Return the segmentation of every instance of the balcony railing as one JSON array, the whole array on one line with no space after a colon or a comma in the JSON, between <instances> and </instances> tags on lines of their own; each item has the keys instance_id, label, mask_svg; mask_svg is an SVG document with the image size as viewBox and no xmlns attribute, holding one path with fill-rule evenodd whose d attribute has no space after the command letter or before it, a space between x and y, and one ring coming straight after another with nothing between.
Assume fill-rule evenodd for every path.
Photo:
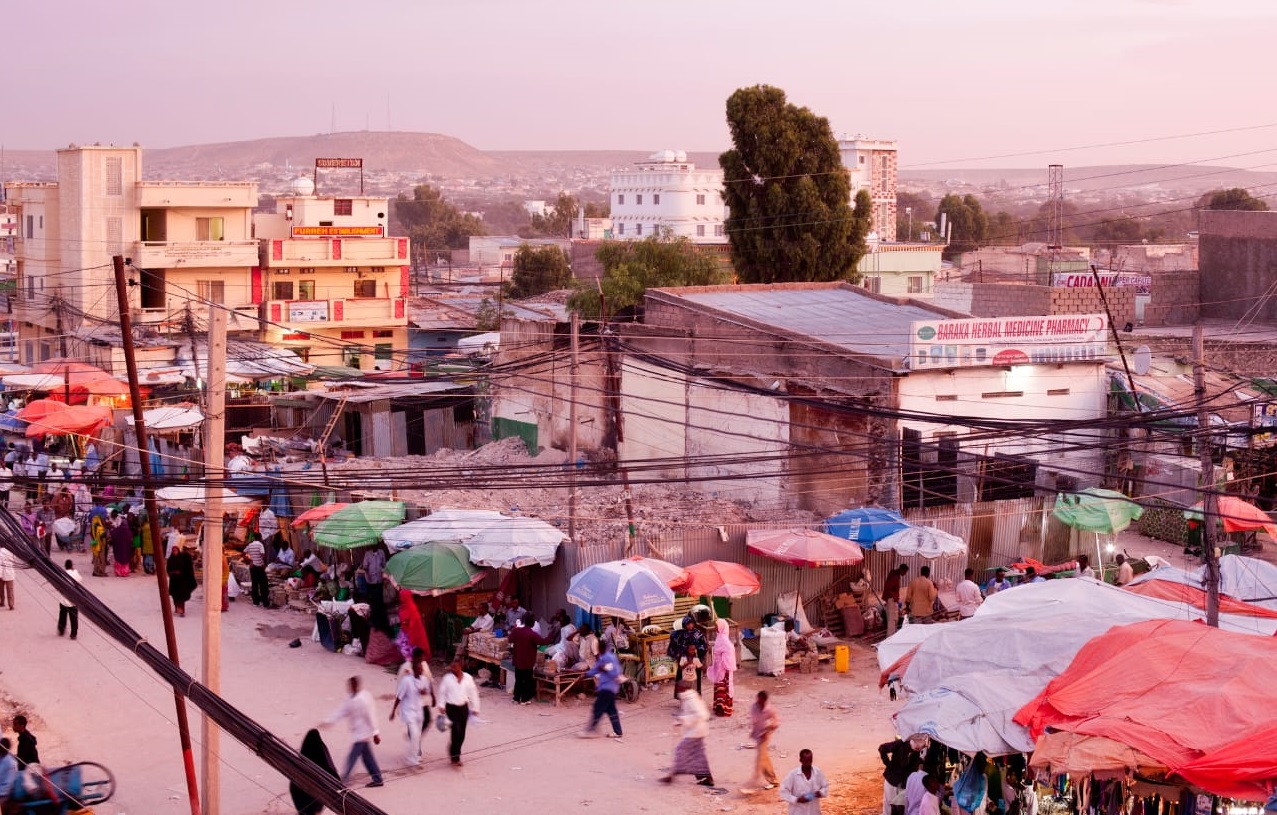
<instances>
[{"instance_id":1,"label":"balcony railing","mask_svg":"<svg viewBox=\"0 0 1277 815\"><path fill-rule=\"evenodd\" d=\"M212 241L166 242L142 241L136 243L133 252L134 265L146 269L225 267L251 267L259 264L258 242L251 240L237 241Z\"/></svg>"},{"instance_id":2,"label":"balcony railing","mask_svg":"<svg viewBox=\"0 0 1277 815\"><path fill-rule=\"evenodd\" d=\"M291 264L372 267L399 267L408 263L408 240L404 238L301 238L269 241L270 264L273 268Z\"/></svg>"},{"instance_id":3,"label":"balcony railing","mask_svg":"<svg viewBox=\"0 0 1277 815\"><path fill-rule=\"evenodd\" d=\"M302 301L294 300L272 300L265 303L265 319L272 324L294 327L316 327L322 324L328 324L370 327L391 327L407 325L406 302L405 298L350 298L344 299Z\"/></svg>"}]
</instances>

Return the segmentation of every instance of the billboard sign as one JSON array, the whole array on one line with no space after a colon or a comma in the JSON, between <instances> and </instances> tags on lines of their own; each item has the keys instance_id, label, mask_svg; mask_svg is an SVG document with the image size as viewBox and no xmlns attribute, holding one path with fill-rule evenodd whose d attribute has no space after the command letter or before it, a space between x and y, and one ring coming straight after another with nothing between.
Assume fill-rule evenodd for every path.
<instances>
[{"instance_id":1,"label":"billboard sign","mask_svg":"<svg viewBox=\"0 0 1277 815\"><path fill-rule=\"evenodd\" d=\"M1060 363L1104 359L1108 353L1109 327L1107 317L1101 314L1079 315L1064 315L919 321L912 322L909 367L913 370L933 370L970 367Z\"/></svg>"},{"instance_id":2,"label":"billboard sign","mask_svg":"<svg viewBox=\"0 0 1277 815\"><path fill-rule=\"evenodd\" d=\"M317 158L314 162L317 169L363 169L363 158Z\"/></svg>"},{"instance_id":3,"label":"billboard sign","mask_svg":"<svg viewBox=\"0 0 1277 815\"><path fill-rule=\"evenodd\" d=\"M1098 273L1099 282L1101 286L1112 287L1135 288L1138 295L1150 295L1152 280L1151 275L1107 271ZM1052 287L1077 288L1091 288L1096 287L1096 274L1089 272L1064 272L1052 274Z\"/></svg>"},{"instance_id":4,"label":"billboard sign","mask_svg":"<svg viewBox=\"0 0 1277 815\"><path fill-rule=\"evenodd\" d=\"M375 226L293 226L291 232L292 237L330 237L334 238L349 237L383 237L384 229L381 225Z\"/></svg>"}]
</instances>

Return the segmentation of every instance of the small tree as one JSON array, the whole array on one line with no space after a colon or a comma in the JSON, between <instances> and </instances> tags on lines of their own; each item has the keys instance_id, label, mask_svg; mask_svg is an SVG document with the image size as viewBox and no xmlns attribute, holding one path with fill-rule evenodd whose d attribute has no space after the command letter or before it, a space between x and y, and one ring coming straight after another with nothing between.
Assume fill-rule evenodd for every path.
<instances>
[{"instance_id":1,"label":"small tree","mask_svg":"<svg viewBox=\"0 0 1277 815\"><path fill-rule=\"evenodd\" d=\"M1245 188L1231 188L1206 194L1199 202L1199 207L1212 210L1268 211L1269 207L1265 201L1255 197Z\"/></svg>"},{"instance_id":2,"label":"small tree","mask_svg":"<svg viewBox=\"0 0 1277 815\"><path fill-rule=\"evenodd\" d=\"M546 237L567 238L571 237L572 224L578 213L578 202L573 196L565 192L561 192L552 207L547 210L545 214L536 214L531 217L531 229L534 234Z\"/></svg>"},{"instance_id":3,"label":"small tree","mask_svg":"<svg viewBox=\"0 0 1277 815\"><path fill-rule=\"evenodd\" d=\"M610 241L602 244L596 252L596 257L604 268L604 275L599 283L610 314L641 304L646 290L650 288L715 285L731 282L732 274L712 256L701 251L685 237L650 236L640 241ZM599 289L592 283L578 282L577 287L568 300L568 307L588 317L600 317Z\"/></svg>"},{"instance_id":4,"label":"small tree","mask_svg":"<svg viewBox=\"0 0 1277 815\"><path fill-rule=\"evenodd\" d=\"M395 211L397 219L407 230L414 244L428 249L465 248L471 235L483 235L487 233L481 219L469 214L463 214L454 206L445 200L439 190L429 185L419 185L414 190L411 198L401 194L395 201Z\"/></svg>"},{"instance_id":5,"label":"small tree","mask_svg":"<svg viewBox=\"0 0 1277 815\"><path fill-rule=\"evenodd\" d=\"M530 297L552 291L569 287L572 281L572 275L567 256L559 247L551 245L536 247L523 243L513 257L512 273L511 278L506 287L506 295L516 299Z\"/></svg>"},{"instance_id":6,"label":"small tree","mask_svg":"<svg viewBox=\"0 0 1277 815\"><path fill-rule=\"evenodd\" d=\"M972 194L961 197L955 194L947 194L941 201L937 209L938 215L944 214L952 227L950 246L954 251L961 252L977 250L985 242L988 232L988 218L978 200Z\"/></svg>"},{"instance_id":7,"label":"small tree","mask_svg":"<svg viewBox=\"0 0 1277 815\"><path fill-rule=\"evenodd\" d=\"M499 330L502 316L498 311L497 305L489 298L481 298L479 306L475 313L475 327L481 331L492 331Z\"/></svg>"}]
</instances>

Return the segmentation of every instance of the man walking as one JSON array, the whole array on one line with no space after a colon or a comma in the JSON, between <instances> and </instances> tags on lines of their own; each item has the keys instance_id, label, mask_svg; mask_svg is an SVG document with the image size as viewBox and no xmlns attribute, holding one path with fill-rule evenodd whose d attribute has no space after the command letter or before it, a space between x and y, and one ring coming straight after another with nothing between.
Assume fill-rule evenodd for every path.
<instances>
[{"instance_id":1,"label":"man walking","mask_svg":"<svg viewBox=\"0 0 1277 815\"><path fill-rule=\"evenodd\" d=\"M899 626L901 599L901 584L908 571L908 564L902 564L887 575L884 582L883 597L886 613L886 632L889 637L898 630Z\"/></svg>"},{"instance_id":2,"label":"man walking","mask_svg":"<svg viewBox=\"0 0 1277 815\"><path fill-rule=\"evenodd\" d=\"M266 553L264 544L258 534L254 533L253 539L244 548L243 553L249 561L249 567L251 583L251 598L254 606L270 607L269 589L266 568Z\"/></svg>"},{"instance_id":3,"label":"man walking","mask_svg":"<svg viewBox=\"0 0 1277 815\"><path fill-rule=\"evenodd\" d=\"M375 723L376 718L374 700L369 692L361 689L361 679L353 675L349 680L349 697L321 724L328 727L341 719L347 719L352 739L352 745L341 777L343 784L347 782L357 761L361 758L372 779L366 787L383 787L383 779L372 746L380 743L379 731Z\"/></svg>"},{"instance_id":4,"label":"man walking","mask_svg":"<svg viewBox=\"0 0 1277 815\"><path fill-rule=\"evenodd\" d=\"M828 797L829 791L828 782L820 769L813 766L813 755L811 749L802 749L799 754L800 766L791 771L786 777L781 787L781 798L789 805L788 809L789 815L818 815L821 811L820 800Z\"/></svg>"},{"instance_id":5,"label":"man walking","mask_svg":"<svg viewBox=\"0 0 1277 815\"><path fill-rule=\"evenodd\" d=\"M463 671L461 659L455 659L440 681L437 696L437 700L440 706L438 713L446 716L450 723L450 734L449 753L451 764L455 767L462 766L461 751L465 738L468 721L471 714L478 715L480 711L480 699L473 677Z\"/></svg>"},{"instance_id":6,"label":"man walking","mask_svg":"<svg viewBox=\"0 0 1277 815\"><path fill-rule=\"evenodd\" d=\"M615 700L624 679L619 659L606 641L601 644L599 655L594 665L587 671L586 676L595 678L597 685L594 703L589 723L581 735L585 737L593 737L599 721L606 713L614 731L608 737L622 740L622 728Z\"/></svg>"},{"instance_id":7,"label":"man walking","mask_svg":"<svg viewBox=\"0 0 1277 815\"><path fill-rule=\"evenodd\" d=\"M421 765L421 744L423 727L425 722L423 696L430 691L430 680L424 669L424 659L418 659L417 654L423 649L415 649L408 674L401 676L396 689L396 697L390 715L390 721L394 721L397 712L406 729L408 742L406 761L413 766Z\"/></svg>"},{"instance_id":8,"label":"man walking","mask_svg":"<svg viewBox=\"0 0 1277 815\"><path fill-rule=\"evenodd\" d=\"M59 603L59 612L57 628L59 636L64 636L68 621L70 625L70 640L76 640L78 633L78 607L73 604L68 604L63 598ZM64 564L64 568L70 578L78 584L82 582L82 577L75 568L72 560L67 559Z\"/></svg>"},{"instance_id":9,"label":"man walking","mask_svg":"<svg viewBox=\"0 0 1277 815\"><path fill-rule=\"evenodd\" d=\"M769 696L766 690L758 691L755 702L751 707L751 737L755 743L756 757L754 774L749 783L740 791L744 794L751 794L759 789L770 790L776 788L778 780L769 754L770 740L779 726L779 716L768 703Z\"/></svg>"},{"instance_id":10,"label":"man walking","mask_svg":"<svg viewBox=\"0 0 1277 815\"><path fill-rule=\"evenodd\" d=\"M0 606L7 604L9 610L14 610L14 596L15 562L12 552L4 547L0 546Z\"/></svg>"}]
</instances>

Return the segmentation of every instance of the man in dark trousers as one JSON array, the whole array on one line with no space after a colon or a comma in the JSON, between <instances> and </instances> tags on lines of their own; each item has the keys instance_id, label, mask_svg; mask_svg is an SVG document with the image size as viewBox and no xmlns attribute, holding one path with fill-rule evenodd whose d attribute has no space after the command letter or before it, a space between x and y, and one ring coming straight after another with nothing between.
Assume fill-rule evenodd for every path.
<instances>
[{"instance_id":1,"label":"man in dark trousers","mask_svg":"<svg viewBox=\"0 0 1277 815\"><path fill-rule=\"evenodd\" d=\"M477 716L480 712L480 700L477 687L472 677L463 671L461 659L456 659L451 664L440 681L436 696L439 714L446 717L450 725L449 755L451 764L455 767L461 767L461 750L464 743L468 721L472 714Z\"/></svg>"},{"instance_id":2,"label":"man in dark trousers","mask_svg":"<svg viewBox=\"0 0 1277 815\"><path fill-rule=\"evenodd\" d=\"M513 696L514 704L530 705L536 696L536 684L534 676L538 646L547 644L547 640L538 635L533 629L534 619L532 613L526 613L522 619L522 625L507 633L510 640L515 677Z\"/></svg>"},{"instance_id":3,"label":"man in dark trousers","mask_svg":"<svg viewBox=\"0 0 1277 815\"><path fill-rule=\"evenodd\" d=\"M37 739L27 728L27 718L23 715L16 715L13 720L13 727L17 735L17 748L16 755L19 767L24 768L30 764L39 764L40 762L37 745Z\"/></svg>"},{"instance_id":4,"label":"man in dark trousers","mask_svg":"<svg viewBox=\"0 0 1277 815\"><path fill-rule=\"evenodd\" d=\"M904 788L909 775L921 761L921 757L906 740L898 739L879 745L878 750L884 769L882 776L884 780L883 795L883 815L892 815L892 801Z\"/></svg>"}]
</instances>

